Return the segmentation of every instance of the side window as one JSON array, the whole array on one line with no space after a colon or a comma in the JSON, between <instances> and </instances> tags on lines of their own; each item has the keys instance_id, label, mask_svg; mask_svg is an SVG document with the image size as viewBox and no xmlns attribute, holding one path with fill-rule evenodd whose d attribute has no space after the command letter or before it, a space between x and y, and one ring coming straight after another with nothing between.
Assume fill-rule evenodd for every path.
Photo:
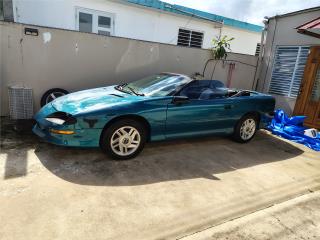
<instances>
[{"instance_id":1,"label":"side window","mask_svg":"<svg viewBox=\"0 0 320 240\"><path fill-rule=\"evenodd\" d=\"M202 87L198 86L194 86L190 85L188 86L187 86L181 91L179 95L181 96L185 96L189 98L190 99L198 99L201 94L202 90L203 91Z\"/></svg>"},{"instance_id":2,"label":"side window","mask_svg":"<svg viewBox=\"0 0 320 240\"><path fill-rule=\"evenodd\" d=\"M255 56L259 56L261 49L261 44L259 43L257 43L256 47Z\"/></svg>"},{"instance_id":3,"label":"side window","mask_svg":"<svg viewBox=\"0 0 320 240\"><path fill-rule=\"evenodd\" d=\"M91 33L92 31L93 15L91 14L80 12L79 13L79 31L82 32L87 32Z\"/></svg>"},{"instance_id":4,"label":"side window","mask_svg":"<svg viewBox=\"0 0 320 240\"><path fill-rule=\"evenodd\" d=\"M219 81L213 80L195 80L182 89L179 95L182 96L187 96L189 99L194 100L210 100L224 98L228 97L228 90L225 88L223 83Z\"/></svg>"},{"instance_id":5,"label":"side window","mask_svg":"<svg viewBox=\"0 0 320 240\"><path fill-rule=\"evenodd\" d=\"M103 16L98 16L98 34L105 35L111 36L109 35L111 35L112 23L112 19L111 17Z\"/></svg>"},{"instance_id":6,"label":"side window","mask_svg":"<svg viewBox=\"0 0 320 240\"><path fill-rule=\"evenodd\" d=\"M102 35L110 36L114 35L114 14L110 13L81 8L76 8L76 29L80 31L81 32L96 33Z\"/></svg>"},{"instance_id":7,"label":"side window","mask_svg":"<svg viewBox=\"0 0 320 240\"><path fill-rule=\"evenodd\" d=\"M211 88L213 87L211 85L212 81L208 80L194 80L181 90L180 95L181 96L186 96L190 99L193 100L198 99L196 100L200 99L204 92L208 92L208 91L212 92Z\"/></svg>"}]
</instances>

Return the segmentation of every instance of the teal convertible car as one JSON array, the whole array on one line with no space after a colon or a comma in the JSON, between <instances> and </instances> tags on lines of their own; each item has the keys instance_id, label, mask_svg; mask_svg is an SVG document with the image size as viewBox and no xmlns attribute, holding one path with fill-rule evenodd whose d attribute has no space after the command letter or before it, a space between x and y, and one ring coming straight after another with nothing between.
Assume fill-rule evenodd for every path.
<instances>
[{"instance_id":1,"label":"teal convertible car","mask_svg":"<svg viewBox=\"0 0 320 240\"><path fill-rule=\"evenodd\" d=\"M161 73L133 82L115 86L104 87L77 92L60 97L44 106L35 116L36 123L33 132L50 143L67 146L86 147L99 147L113 158L120 159L128 159L137 155L143 148L146 142L169 139L211 135L215 134L232 136L234 140L243 143L250 141L259 127L263 127L268 121L270 114L274 111L275 101L272 96L252 91L228 89L220 81L212 80L194 80L185 75L169 73Z\"/></svg>"}]
</instances>

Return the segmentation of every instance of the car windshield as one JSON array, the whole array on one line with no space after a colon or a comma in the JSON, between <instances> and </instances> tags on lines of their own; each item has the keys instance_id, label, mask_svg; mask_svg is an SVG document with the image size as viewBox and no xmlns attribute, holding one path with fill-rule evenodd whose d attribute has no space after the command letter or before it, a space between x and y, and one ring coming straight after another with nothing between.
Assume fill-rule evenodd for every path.
<instances>
[{"instance_id":1,"label":"car windshield","mask_svg":"<svg viewBox=\"0 0 320 240\"><path fill-rule=\"evenodd\" d=\"M128 84L124 84L119 86L122 90L136 95L145 96L164 96L168 95L186 84L192 80L189 78L184 76L171 74L167 74L163 73L164 74L158 74L150 76L133 82Z\"/></svg>"}]
</instances>

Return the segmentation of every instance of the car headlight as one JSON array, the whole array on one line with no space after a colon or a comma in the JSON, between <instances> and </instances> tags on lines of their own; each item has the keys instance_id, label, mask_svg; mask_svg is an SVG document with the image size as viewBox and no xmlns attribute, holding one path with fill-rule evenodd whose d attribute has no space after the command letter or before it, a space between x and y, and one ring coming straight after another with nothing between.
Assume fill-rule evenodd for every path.
<instances>
[{"instance_id":1,"label":"car headlight","mask_svg":"<svg viewBox=\"0 0 320 240\"><path fill-rule=\"evenodd\" d=\"M68 125L75 124L77 122L76 118L75 118L70 114L63 112L56 112L47 116L45 119L50 122L59 125Z\"/></svg>"},{"instance_id":2,"label":"car headlight","mask_svg":"<svg viewBox=\"0 0 320 240\"><path fill-rule=\"evenodd\" d=\"M46 120L55 124L62 125L65 123L65 120L57 118L54 118L48 117L44 119L46 119Z\"/></svg>"}]
</instances>

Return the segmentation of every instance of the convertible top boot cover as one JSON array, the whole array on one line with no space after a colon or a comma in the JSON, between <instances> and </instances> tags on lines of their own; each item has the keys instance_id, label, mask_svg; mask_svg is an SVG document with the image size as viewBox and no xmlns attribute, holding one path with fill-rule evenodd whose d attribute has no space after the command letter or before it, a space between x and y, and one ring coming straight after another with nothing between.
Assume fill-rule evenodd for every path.
<instances>
[{"instance_id":1,"label":"convertible top boot cover","mask_svg":"<svg viewBox=\"0 0 320 240\"><path fill-rule=\"evenodd\" d=\"M320 134L318 131L316 137L311 137L304 134L306 129L310 129L303 126L303 123L307 116L295 116L289 118L283 110L279 109L275 111L274 117L271 122L271 124L266 128L269 130L275 135L280 136L284 138L304 145L316 151L320 151Z\"/></svg>"}]
</instances>

